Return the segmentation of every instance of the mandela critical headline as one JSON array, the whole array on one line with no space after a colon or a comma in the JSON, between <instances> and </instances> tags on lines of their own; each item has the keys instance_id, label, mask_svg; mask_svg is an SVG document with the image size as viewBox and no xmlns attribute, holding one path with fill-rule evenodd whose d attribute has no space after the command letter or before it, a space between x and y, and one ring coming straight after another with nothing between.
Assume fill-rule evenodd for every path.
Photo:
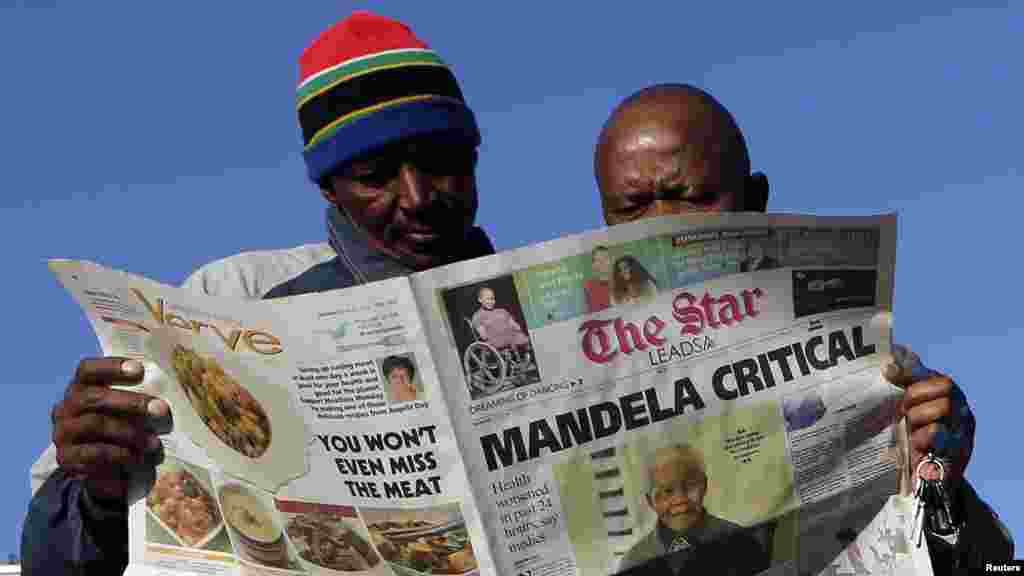
<instances>
[{"instance_id":1,"label":"mandela critical headline","mask_svg":"<svg viewBox=\"0 0 1024 576\"><path fill-rule=\"evenodd\" d=\"M695 411L705 408L704 397L688 376L674 381L671 391L653 387L621 396L615 401L604 401L530 422L526 425L507 428L500 434L488 434L479 438L489 471L493 471L614 435L622 431L639 428L684 414L687 409ZM864 326L857 325L848 330L837 330L719 366L711 377L710 388L719 400L728 401L758 393L776 386L779 381L786 382L834 367L842 361L850 362L876 352L875 344L864 344Z\"/></svg>"}]
</instances>

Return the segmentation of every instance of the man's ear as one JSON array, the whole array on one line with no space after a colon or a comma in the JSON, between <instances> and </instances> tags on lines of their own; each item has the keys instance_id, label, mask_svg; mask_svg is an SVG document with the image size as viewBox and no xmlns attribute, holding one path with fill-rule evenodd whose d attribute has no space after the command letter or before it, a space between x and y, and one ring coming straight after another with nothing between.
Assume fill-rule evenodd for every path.
<instances>
[{"instance_id":1,"label":"man's ear","mask_svg":"<svg viewBox=\"0 0 1024 576\"><path fill-rule=\"evenodd\" d=\"M766 212L769 194L769 185L767 177L763 172L754 172L746 178L744 190L744 205L743 210L749 212Z\"/></svg>"}]
</instances>

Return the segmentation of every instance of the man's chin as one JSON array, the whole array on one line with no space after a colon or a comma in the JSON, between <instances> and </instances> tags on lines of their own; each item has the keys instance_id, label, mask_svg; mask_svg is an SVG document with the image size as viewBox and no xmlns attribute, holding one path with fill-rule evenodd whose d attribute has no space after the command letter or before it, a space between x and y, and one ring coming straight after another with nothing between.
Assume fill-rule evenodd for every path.
<instances>
[{"instance_id":1,"label":"man's chin","mask_svg":"<svg viewBox=\"0 0 1024 576\"><path fill-rule=\"evenodd\" d=\"M667 518L662 522L669 528L677 532L682 532L688 530L696 525L699 519L699 515L691 515L681 515Z\"/></svg>"},{"instance_id":2,"label":"man's chin","mask_svg":"<svg viewBox=\"0 0 1024 576\"><path fill-rule=\"evenodd\" d=\"M438 267L448 261L439 254L433 253L426 254L420 253L406 253L404 252L399 255L399 260L411 268L418 271L426 270L431 268Z\"/></svg>"},{"instance_id":3,"label":"man's chin","mask_svg":"<svg viewBox=\"0 0 1024 576\"><path fill-rule=\"evenodd\" d=\"M442 265L451 261L452 259L451 249L440 243L436 243L428 246L422 245L411 247L404 246L394 254L400 261L417 270L424 270Z\"/></svg>"},{"instance_id":4,"label":"man's chin","mask_svg":"<svg viewBox=\"0 0 1024 576\"><path fill-rule=\"evenodd\" d=\"M437 266L454 261L461 248L458 241L451 237L445 236L432 238L419 242L406 239L398 245L396 251L399 258L420 270Z\"/></svg>"}]
</instances>

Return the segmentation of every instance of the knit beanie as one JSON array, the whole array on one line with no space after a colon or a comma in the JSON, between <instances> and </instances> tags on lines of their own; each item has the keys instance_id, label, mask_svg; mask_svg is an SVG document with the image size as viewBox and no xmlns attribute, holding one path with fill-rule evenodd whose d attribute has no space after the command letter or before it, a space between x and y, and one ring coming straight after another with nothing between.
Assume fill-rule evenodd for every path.
<instances>
[{"instance_id":1,"label":"knit beanie","mask_svg":"<svg viewBox=\"0 0 1024 576\"><path fill-rule=\"evenodd\" d=\"M304 157L310 178L317 183L347 161L394 141L420 135L441 133L476 147L480 142L480 134L473 114L466 104L455 77L445 63L402 22L364 11L357 11L325 31L305 49L299 60L300 78L297 90L297 105L304 146Z\"/></svg>"}]
</instances>

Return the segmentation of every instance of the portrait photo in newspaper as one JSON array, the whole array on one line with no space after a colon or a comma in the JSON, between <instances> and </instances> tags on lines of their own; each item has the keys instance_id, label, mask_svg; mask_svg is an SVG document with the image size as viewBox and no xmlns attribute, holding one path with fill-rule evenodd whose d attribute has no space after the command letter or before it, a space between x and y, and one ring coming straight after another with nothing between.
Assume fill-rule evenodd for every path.
<instances>
[{"instance_id":1,"label":"portrait photo in newspaper","mask_svg":"<svg viewBox=\"0 0 1024 576\"><path fill-rule=\"evenodd\" d=\"M474 400L512 389L540 382L541 376L514 277L509 275L444 290L442 296L449 324L461 362L467 387Z\"/></svg>"},{"instance_id":2,"label":"portrait photo in newspaper","mask_svg":"<svg viewBox=\"0 0 1024 576\"><path fill-rule=\"evenodd\" d=\"M626 443L568 460L554 466L570 536L579 565L608 574L646 573L650 570L671 568L671 573L705 573L756 574L795 557L795 517L790 513L795 507L790 467L786 463L784 420L775 402L749 405L696 421L673 421L644 432L627 434ZM735 499L737 493L745 494L745 499Z\"/></svg>"},{"instance_id":3,"label":"portrait photo in newspaper","mask_svg":"<svg viewBox=\"0 0 1024 576\"><path fill-rule=\"evenodd\" d=\"M612 265L611 284L611 301L613 305L638 304L648 304L656 297L658 290L658 284L655 278L638 258L627 254L617 258Z\"/></svg>"},{"instance_id":4,"label":"portrait photo in newspaper","mask_svg":"<svg viewBox=\"0 0 1024 576\"><path fill-rule=\"evenodd\" d=\"M381 376L386 398L390 405L424 399L424 389L419 376L414 353L407 353L391 355L378 359L378 372Z\"/></svg>"}]
</instances>

